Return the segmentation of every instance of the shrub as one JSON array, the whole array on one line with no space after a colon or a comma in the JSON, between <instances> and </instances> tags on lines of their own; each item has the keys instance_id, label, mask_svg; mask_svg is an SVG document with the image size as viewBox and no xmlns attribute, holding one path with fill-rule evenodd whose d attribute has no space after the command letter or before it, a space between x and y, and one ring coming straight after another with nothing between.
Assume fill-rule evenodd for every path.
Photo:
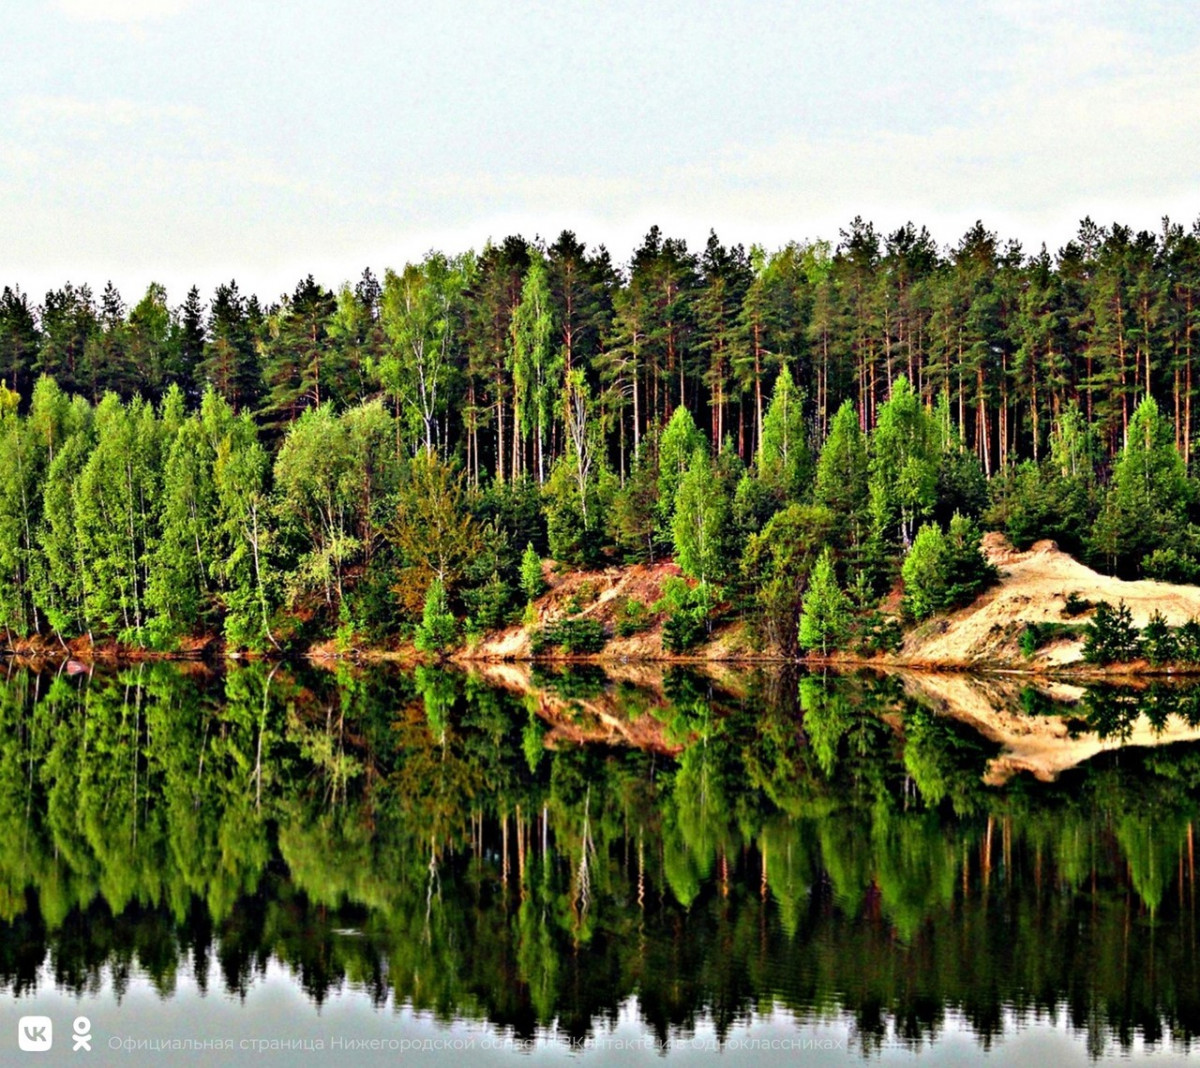
<instances>
[{"instance_id":1,"label":"shrub","mask_svg":"<svg viewBox=\"0 0 1200 1068\"><path fill-rule=\"evenodd\" d=\"M547 624L538 630L531 638L531 651L536 655L540 655L549 648L558 647L567 655L599 653L605 646L607 639L603 626L599 621L587 618L568 618L556 622Z\"/></svg>"},{"instance_id":2,"label":"shrub","mask_svg":"<svg viewBox=\"0 0 1200 1068\"><path fill-rule=\"evenodd\" d=\"M1172 547L1156 549L1142 558L1141 568L1146 577L1160 581L1181 584L1195 584L1200 576L1200 567L1194 559Z\"/></svg>"},{"instance_id":3,"label":"shrub","mask_svg":"<svg viewBox=\"0 0 1200 1068\"><path fill-rule=\"evenodd\" d=\"M664 648L671 653L681 654L698 644L708 630L709 613L713 598L711 588L703 583L691 588L684 579L674 578L664 583L663 596L653 607L655 611L668 613L663 625L662 639Z\"/></svg>"},{"instance_id":4,"label":"shrub","mask_svg":"<svg viewBox=\"0 0 1200 1068\"><path fill-rule=\"evenodd\" d=\"M1030 658L1039 650L1060 637L1069 636L1077 636L1084 631L1082 625L1052 622L1027 622L1018 639L1018 645L1023 656Z\"/></svg>"},{"instance_id":5,"label":"shrub","mask_svg":"<svg viewBox=\"0 0 1200 1068\"><path fill-rule=\"evenodd\" d=\"M473 630L484 631L496 629L508 623L512 612L514 594L510 585L501 578L498 572L494 572L488 581L477 587L465 590L462 595L470 615L470 625Z\"/></svg>"},{"instance_id":6,"label":"shrub","mask_svg":"<svg viewBox=\"0 0 1200 1068\"><path fill-rule=\"evenodd\" d=\"M421 624L416 629L415 644L418 651L435 653L441 655L455 644L457 639L457 624L453 615L450 611L444 585L440 580L435 580L431 585L426 596Z\"/></svg>"},{"instance_id":7,"label":"shrub","mask_svg":"<svg viewBox=\"0 0 1200 1068\"><path fill-rule=\"evenodd\" d=\"M1165 618L1157 609L1152 615L1141 635L1141 644L1146 657L1156 666L1177 661L1179 646L1173 631L1167 624Z\"/></svg>"},{"instance_id":8,"label":"shrub","mask_svg":"<svg viewBox=\"0 0 1200 1068\"><path fill-rule=\"evenodd\" d=\"M646 630L651 625L650 611L647 605L633 598L625 598L617 606L615 618L615 625L616 633L622 637L629 637L636 633Z\"/></svg>"},{"instance_id":9,"label":"shrub","mask_svg":"<svg viewBox=\"0 0 1200 1068\"><path fill-rule=\"evenodd\" d=\"M1088 663L1103 664L1135 660L1141 652L1138 634L1132 623L1131 612L1123 600L1115 610L1107 601L1097 603L1093 617L1087 625L1083 656Z\"/></svg>"},{"instance_id":10,"label":"shrub","mask_svg":"<svg viewBox=\"0 0 1200 1068\"><path fill-rule=\"evenodd\" d=\"M1063 614L1072 618L1091 612L1096 606L1095 602L1082 598L1077 591L1072 591L1067 597L1064 604Z\"/></svg>"},{"instance_id":11,"label":"shrub","mask_svg":"<svg viewBox=\"0 0 1200 1068\"><path fill-rule=\"evenodd\" d=\"M1040 629L1036 623L1027 623L1021 632L1018 645L1021 653L1026 659L1031 658L1042 644Z\"/></svg>"},{"instance_id":12,"label":"shrub","mask_svg":"<svg viewBox=\"0 0 1200 1068\"><path fill-rule=\"evenodd\" d=\"M868 656L880 653L893 653L899 651L903 642L903 629L899 620L892 616L886 616L876 611L871 613L866 619L860 630L855 650L859 655Z\"/></svg>"},{"instance_id":13,"label":"shrub","mask_svg":"<svg viewBox=\"0 0 1200 1068\"><path fill-rule=\"evenodd\" d=\"M903 606L907 615L919 622L937 612L968 603L983 589L996 580L998 573L995 567L987 562L980 549L980 537L977 527L968 519L956 513L951 521L948 534L943 534L937 523L926 523L919 531L902 566L902 576L905 588Z\"/></svg>"},{"instance_id":14,"label":"shrub","mask_svg":"<svg viewBox=\"0 0 1200 1068\"><path fill-rule=\"evenodd\" d=\"M520 571L520 577L521 587L529 603L535 600L548 588L543 576L541 560L534 548L532 542L529 542L521 558Z\"/></svg>"},{"instance_id":15,"label":"shrub","mask_svg":"<svg viewBox=\"0 0 1200 1068\"><path fill-rule=\"evenodd\" d=\"M1193 664L1200 663L1200 623L1194 617L1175 630L1175 636L1177 647L1177 655L1180 662Z\"/></svg>"}]
</instances>

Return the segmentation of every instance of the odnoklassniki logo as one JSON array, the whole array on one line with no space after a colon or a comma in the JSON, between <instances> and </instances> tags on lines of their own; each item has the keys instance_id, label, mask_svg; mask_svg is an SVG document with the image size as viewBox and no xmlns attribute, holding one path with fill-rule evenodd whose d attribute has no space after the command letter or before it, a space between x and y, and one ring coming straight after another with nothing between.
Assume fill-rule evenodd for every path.
<instances>
[{"instance_id":1,"label":"odnoklassniki logo","mask_svg":"<svg viewBox=\"0 0 1200 1068\"><path fill-rule=\"evenodd\" d=\"M51 1050L53 1038L53 1028L51 1019L46 1016L27 1016L20 1019L18 1025L18 1043L21 1050L27 1052L45 1052Z\"/></svg>"}]
</instances>

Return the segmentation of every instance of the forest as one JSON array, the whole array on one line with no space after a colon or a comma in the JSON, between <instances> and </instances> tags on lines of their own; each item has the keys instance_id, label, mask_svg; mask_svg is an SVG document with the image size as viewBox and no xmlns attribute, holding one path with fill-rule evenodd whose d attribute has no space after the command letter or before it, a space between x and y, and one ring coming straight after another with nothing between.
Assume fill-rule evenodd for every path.
<instances>
[{"instance_id":1,"label":"forest","mask_svg":"<svg viewBox=\"0 0 1200 1068\"><path fill-rule=\"evenodd\" d=\"M900 624L877 611L881 596L903 582L905 619L919 619L971 597L993 577L978 548L980 529L1003 529L1019 548L1045 536L1105 572L1189 582L1200 578L1200 500L1192 468L1193 342L1200 323L1200 229L1164 221L1158 234L1084 220L1064 248L1030 254L977 223L952 247L910 224L888 234L857 217L835 242L792 243L774 252L722 243L714 232L699 253L653 227L625 265L566 230L551 244L514 236L453 257L442 253L330 290L309 276L272 304L222 283L206 302L194 286L177 306L156 283L130 308L110 283L100 295L67 283L36 304L18 287L5 287L0 302L0 612L7 641L93 639L169 651L200 635L220 636L228 647L279 651L333 638L346 649L407 639L436 652L519 618L543 587L542 559L573 569L674 559L683 574L655 605L627 605L630 627L653 611L666 616L665 643L681 652L722 619L743 619L762 647L784 654L888 644ZM564 641L588 650L605 636L572 632Z\"/></svg>"}]
</instances>

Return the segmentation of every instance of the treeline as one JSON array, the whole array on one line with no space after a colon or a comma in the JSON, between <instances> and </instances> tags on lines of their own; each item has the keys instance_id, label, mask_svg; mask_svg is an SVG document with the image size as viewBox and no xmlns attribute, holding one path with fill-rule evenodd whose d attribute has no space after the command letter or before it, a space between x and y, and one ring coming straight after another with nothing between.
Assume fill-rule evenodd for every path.
<instances>
[{"instance_id":1,"label":"treeline","mask_svg":"<svg viewBox=\"0 0 1200 1068\"><path fill-rule=\"evenodd\" d=\"M309 277L273 306L222 284L206 306L195 288L177 309L157 284L130 310L110 284L98 303L85 287L51 291L38 309L11 287L0 297L0 374L6 378L0 447L0 609L9 636L90 634L161 646L200 630L222 630L233 644L266 646L335 632L348 642L423 626L436 647L512 619L523 598L521 560L527 550L574 566L674 556L701 592L674 596L671 617L711 622L714 612L746 615L762 639L787 652L859 641L876 597L903 573L908 611L917 618L969 596L990 578L974 546L981 517L1022 543L1047 535L1106 570L1188 581L1200 574L1200 542L1189 463L1200 234L1165 222L1161 236L1085 224L1058 256L1027 256L978 225L946 253L911 225L883 238L857 219L838 244L791 245L771 255L710 239L701 255L652 229L623 272L566 231L549 247L515 237L451 259L441 254L332 293Z\"/></svg>"},{"instance_id":2,"label":"treeline","mask_svg":"<svg viewBox=\"0 0 1200 1068\"><path fill-rule=\"evenodd\" d=\"M680 406L689 407L717 450L728 434L747 465L761 444L766 403L775 377L785 365L805 391L805 410L821 440L842 400L852 400L863 431L871 430L897 376L904 374L928 407L944 394L956 427L989 476L1018 459L1040 460L1048 452L1052 421L1073 401L1096 429L1106 456L1119 452L1137 403L1151 395L1173 419L1176 447L1190 464L1195 378L1193 352L1200 315L1200 232L1164 220L1161 234L1083 222L1076 237L1053 256L1044 249L1032 256L976 223L953 248L939 249L926 229L909 224L886 236L856 218L838 242L793 243L774 253L725 245L713 234L700 254L653 228L620 271L603 247L590 251L569 231L549 245L514 237L453 258L433 252L424 261L332 291L308 277L273 305L243 295L235 282L219 286L206 304L195 287L176 308L156 283L131 310L110 283L98 300L86 286L64 285L35 308L19 289L6 288L0 303L0 377L26 399L40 373L97 404L107 391L159 401L174 383L193 407L209 382L233 407L277 428L325 401L345 408L383 392L406 415L406 435L463 457L472 480L544 474L570 438L558 394L573 371L583 375L605 425L606 451L617 474L629 471L637 447Z\"/></svg>"}]
</instances>

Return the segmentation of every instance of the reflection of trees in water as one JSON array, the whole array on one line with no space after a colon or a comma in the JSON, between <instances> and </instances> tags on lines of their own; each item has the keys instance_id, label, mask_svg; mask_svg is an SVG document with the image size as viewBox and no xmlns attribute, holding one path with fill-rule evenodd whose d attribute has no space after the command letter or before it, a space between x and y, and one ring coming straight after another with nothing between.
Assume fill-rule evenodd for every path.
<instances>
[{"instance_id":1,"label":"reflection of trees in water","mask_svg":"<svg viewBox=\"0 0 1200 1068\"><path fill-rule=\"evenodd\" d=\"M47 960L54 983L74 993L97 989L106 974L120 993L138 970L169 995L183 972L204 983L214 961L225 989L243 996L275 957L316 1003L350 983L381 1005L391 997L443 1016L485 1017L526 1037L552 1025L577 1038L616 1019L623 1001L635 994L645 1022L660 1039L688 1034L705 1015L724 1033L751 1013L783 1004L808 1019L848 1013L865 1048L894 1036L915 1044L938 1035L949 1013L962 1014L985 1043L1005 1030L1005 1015L1062 1012L1095 1044L1200 1031L1195 942L1194 802L1200 787L1200 747L1114 751L1046 786L1017 778L1002 792L982 783L991 748L964 727L917 704L889 680L749 677L739 700L695 674L672 672L663 701L619 690L628 716L656 716L684 747L678 758L595 746L547 750L536 703L437 670L324 673L254 664L217 676L149 665L87 680L16 672L0 690L0 979L14 994L32 991ZM1190 693L1166 688L1143 695L1099 690L1083 706L1095 723L1186 713ZM558 696L602 693L606 682L549 675Z\"/></svg>"}]
</instances>

